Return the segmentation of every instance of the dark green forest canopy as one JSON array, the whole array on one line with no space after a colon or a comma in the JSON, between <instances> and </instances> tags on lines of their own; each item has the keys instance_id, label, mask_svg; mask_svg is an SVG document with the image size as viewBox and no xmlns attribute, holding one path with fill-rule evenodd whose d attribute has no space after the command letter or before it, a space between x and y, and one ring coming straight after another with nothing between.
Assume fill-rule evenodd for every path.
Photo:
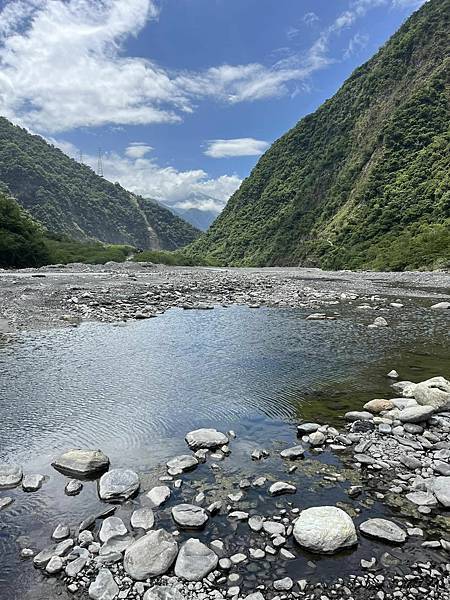
<instances>
[{"instance_id":1,"label":"dark green forest canopy","mask_svg":"<svg viewBox=\"0 0 450 600\"><path fill-rule=\"evenodd\" d=\"M337 93L314 113L304 118L265 153L208 232L187 248L187 254L221 264L246 265L313 265L328 268L375 268L379 269L436 268L450 266L450 91L450 0L431 0L416 12L373 58L356 70Z\"/></svg>"},{"instance_id":2,"label":"dark green forest canopy","mask_svg":"<svg viewBox=\"0 0 450 600\"><path fill-rule=\"evenodd\" d=\"M152 200L139 197L95 174L91 168L72 159L40 137L36 136L0 117L0 181L7 185L11 193L23 207L52 233L62 234L81 241L99 241L116 244L128 244L139 248L173 250L192 242L199 235L199 231L164 207Z\"/></svg>"}]
</instances>

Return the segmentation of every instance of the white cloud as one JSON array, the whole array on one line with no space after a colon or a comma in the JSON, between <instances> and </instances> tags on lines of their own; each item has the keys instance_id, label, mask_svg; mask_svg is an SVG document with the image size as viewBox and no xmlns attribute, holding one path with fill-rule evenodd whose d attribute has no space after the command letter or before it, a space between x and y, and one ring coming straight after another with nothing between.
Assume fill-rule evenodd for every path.
<instances>
[{"instance_id":1,"label":"white cloud","mask_svg":"<svg viewBox=\"0 0 450 600\"><path fill-rule=\"evenodd\" d=\"M138 142L134 142L136 143L132 143L126 148L125 153L126 156L133 159L142 158L152 150L154 149L147 144Z\"/></svg>"},{"instance_id":2,"label":"white cloud","mask_svg":"<svg viewBox=\"0 0 450 600\"><path fill-rule=\"evenodd\" d=\"M310 26L314 24L315 22L319 21L319 18L317 14L313 12L309 12L304 15L302 20L306 25Z\"/></svg>"},{"instance_id":3,"label":"white cloud","mask_svg":"<svg viewBox=\"0 0 450 600\"><path fill-rule=\"evenodd\" d=\"M64 131L83 126L122 125L180 122L184 113L193 112L201 99L210 99L231 104L278 97L300 89L313 73L335 61L328 55L330 38L351 26L369 10L378 6L397 7L423 3L423 0L348 0L348 7L333 23L323 30L309 50L269 64L218 65L202 71L171 72L150 60L123 54L124 42L128 37L138 35L149 21L157 19L159 13L153 0L18 0L8 0L0 12L0 113L29 128L47 133ZM303 18L312 23L317 20L315 13L309 13Z\"/></svg>"},{"instance_id":4,"label":"white cloud","mask_svg":"<svg viewBox=\"0 0 450 600\"><path fill-rule=\"evenodd\" d=\"M202 169L183 171L179 171L173 167L162 167L154 159L130 156L129 149L135 146L128 146L123 156L115 152L109 153L104 153L102 159L105 178L113 182L118 182L125 188L137 194L158 200L167 205L180 206L186 208L198 208L202 210L211 210L217 213L221 211L229 198L240 185L242 180L236 175L223 175L213 179ZM79 155L78 149L72 144L63 140L51 138L47 140L73 158L78 159ZM97 156L85 154L82 161L96 171L97 165Z\"/></svg>"},{"instance_id":5,"label":"white cloud","mask_svg":"<svg viewBox=\"0 0 450 600\"><path fill-rule=\"evenodd\" d=\"M370 36L360 33L356 33L349 41L348 45L344 53L344 59L348 59L360 50L366 47Z\"/></svg>"},{"instance_id":6,"label":"white cloud","mask_svg":"<svg viewBox=\"0 0 450 600\"><path fill-rule=\"evenodd\" d=\"M268 142L251 138L238 138L234 139L222 139L212 140L208 142L208 146L204 154L210 157L215 158L246 156L257 156L262 154L269 146Z\"/></svg>"}]
</instances>

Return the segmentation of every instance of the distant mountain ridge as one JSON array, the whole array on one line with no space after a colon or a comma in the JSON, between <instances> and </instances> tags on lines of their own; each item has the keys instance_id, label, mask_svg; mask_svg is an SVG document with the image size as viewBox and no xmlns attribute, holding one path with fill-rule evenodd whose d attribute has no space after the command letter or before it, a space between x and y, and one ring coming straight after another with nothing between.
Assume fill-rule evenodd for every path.
<instances>
[{"instance_id":1,"label":"distant mountain ridge","mask_svg":"<svg viewBox=\"0 0 450 600\"><path fill-rule=\"evenodd\" d=\"M450 80L450 0L428 0L399 30L372 59L356 70L336 94L272 145L232 197L211 228L187 249L189 257L201 256L207 260L226 265L312 265L327 268L386 268L395 269L450 266Z\"/></svg>"},{"instance_id":2,"label":"distant mountain ridge","mask_svg":"<svg viewBox=\"0 0 450 600\"><path fill-rule=\"evenodd\" d=\"M200 233L197 229L155 201L142 198L95 174L91 168L70 158L57 148L49 144L41 136L32 135L24 129L14 125L5 118L0 117L0 179L23 207L52 233L63 234L80 241L96 240L114 244L127 244L144 249L161 250L174 250L192 242Z\"/></svg>"}]
</instances>

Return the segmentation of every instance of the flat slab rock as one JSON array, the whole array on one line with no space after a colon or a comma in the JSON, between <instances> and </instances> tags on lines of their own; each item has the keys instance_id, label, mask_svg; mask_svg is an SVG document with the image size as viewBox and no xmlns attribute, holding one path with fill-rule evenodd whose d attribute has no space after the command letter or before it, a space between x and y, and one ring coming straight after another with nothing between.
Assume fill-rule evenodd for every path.
<instances>
[{"instance_id":1,"label":"flat slab rock","mask_svg":"<svg viewBox=\"0 0 450 600\"><path fill-rule=\"evenodd\" d=\"M432 416L434 412L434 408L431 406L410 406L400 411L398 415L398 419L404 423L417 423L428 420Z\"/></svg>"},{"instance_id":2,"label":"flat slab rock","mask_svg":"<svg viewBox=\"0 0 450 600\"><path fill-rule=\"evenodd\" d=\"M407 536L406 532L393 522L380 518L373 518L375 519L370 519L362 523L359 527L361 532L370 537L394 543L401 543L405 542Z\"/></svg>"},{"instance_id":3,"label":"flat slab rock","mask_svg":"<svg viewBox=\"0 0 450 600\"><path fill-rule=\"evenodd\" d=\"M198 466L199 462L195 456L191 455L182 455L175 457L167 462L167 468L177 470L181 472L189 471L194 469Z\"/></svg>"},{"instance_id":4,"label":"flat slab rock","mask_svg":"<svg viewBox=\"0 0 450 600\"><path fill-rule=\"evenodd\" d=\"M138 490L140 486L139 476L133 471L129 469L113 469L102 476L98 485L98 492L101 499L107 501L123 501L132 497Z\"/></svg>"},{"instance_id":5,"label":"flat slab rock","mask_svg":"<svg viewBox=\"0 0 450 600\"><path fill-rule=\"evenodd\" d=\"M21 466L12 464L0 464L0 488L8 488L17 486L21 482L23 475L23 471Z\"/></svg>"},{"instance_id":6,"label":"flat slab rock","mask_svg":"<svg viewBox=\"0 0 450 600\"><path fill-rule=\"evenodd\" d=\"M167 486L156 486L149 491L146 495L152 507L156 508L160 506L165 502L166 502L171 495L171 489Z\"/></svg>"},{"instance_id":7,"label":"flat slab rock","mask_svg":"<svg viewBox=\"0 0 450 600\"><path fill-rule=\"evenodd\" d=\"M213 449L228 444L228 438L225 434L220 432L215 429L202 428L197 430L192 431L187 434L185 439L188 445L192 450L205 449Z\"/></svg>"},{"instance_id":8,"label":"flat slab rock","mask_svg":"<svg viewBox=\"0 0 450 600\"><path fill-rule=\"evenodd\" d=\"M97 475L105 471L109 468L110 462L109 458L100 450L78 449L72 449L59 456L52 464L53 467L64 474L87 477Z\"/></svg>"},{"instance_id":9,"label":"flat slab rock","mask_svg":"<svg viewBox=\"0 0 450 600\"><path fill-rule=\"evenodd\" d=\"M302 445L298 445L290 448L288 448L280 452L280 456L285 459L294 460L300 458L304 456L305 451Z\"/></svg>"},{"instance_id":10,"label":"flat slab rock","mask_svg":"<svg viewBox=\"0 0 450 600\"><path fill-rule=\"evenodd\" d=\"M208 520L208 515L203 508L195 505L187 504L181 504L172 508L172 516L174 520L180 527L191 528L202 528Z\"/></svg>"},{"instance_id":11,"label":"flat slab rock","mask_svg":"<svg viewBox=\"0 0 450 600\"><path fill-rule=\"evenodd\" d=\"M353 522L350 516L341 509L331 506L324 506L320 507L313 507L302 511L295 524L293 534L295 539L299 545L315 553L331 554L336 552L343 548L354 546L357 542L357 533Z\"/></svg>"},{"instance_id":12,"label":"flat slab rock","mask_svg":"<svg viewBox=\"0 0 450 600\"><path fill-rule=\"evenodd\" d=\"M161 575L167 572L173 563L178 553L178 544L172 535L162 528L148 533L139 539L126 549L124 559L124 567L126 572L134 579L140 581Z\"/></svg>"},{"instance_id":13,"label":"flat slab rock","mask_svg":"<svg viewBox=\"0 0 450 600\"><path fill-rule=\"evenodd\" d=\"M189 581L200 581L216 568L218 561L218 557L215 552L197 539L190 538L182 545L176 561L174 570L176 576L180 577Z\"/></svg>"}]
</instances>

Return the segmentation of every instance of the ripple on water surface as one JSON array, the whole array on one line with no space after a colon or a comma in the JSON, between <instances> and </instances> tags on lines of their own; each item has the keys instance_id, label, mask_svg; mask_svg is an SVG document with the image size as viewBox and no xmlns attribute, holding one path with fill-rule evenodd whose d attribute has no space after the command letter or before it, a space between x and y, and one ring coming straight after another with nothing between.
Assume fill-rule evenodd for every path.
<instances>
[{"instance_id":1,"label":"ripple on water surface","mask_svg":"<svg viewBox=\"0 0 450 600\"><path fill-rule=\"evenodd\" d=\"M0 546L0 589L12 590L23 568L18 564L16 537L36 531L50 533L59 521L76 522L100 506L94 483L89 483L79 498L66 498L62 492L67 479L49 467L54 455L71 447L99 447L111 457L114 466L128 466L148 472L174 454L185 450L184 437L187 430L202 426L238 429L241 447L249 449L268 440L283 439L293 441L293 428L289 423L298 417L331 419L351 407L357 407L372 394L390 393L385 373L394 367L404 376L418 379L440 373L448 355L448 341L443 340L446 318L421 309L403 310L400 317L390 314L391 327L376 331L366 329L373 316L343 309L337 321L305 321L305 311L289 309L250 309L234 307L203 311L173 310L156 319L119 326L87 324L77 328L23 334L0 347L0 460L23 463L26 472L42 472L51 478L37 494L25 494L19 490L1 493L16 498L13 505L1 513ZM22 591L28 585L26 577L21 584ZM31 578L29 564L26 571Z\"/></svg>"}]
</instances>

